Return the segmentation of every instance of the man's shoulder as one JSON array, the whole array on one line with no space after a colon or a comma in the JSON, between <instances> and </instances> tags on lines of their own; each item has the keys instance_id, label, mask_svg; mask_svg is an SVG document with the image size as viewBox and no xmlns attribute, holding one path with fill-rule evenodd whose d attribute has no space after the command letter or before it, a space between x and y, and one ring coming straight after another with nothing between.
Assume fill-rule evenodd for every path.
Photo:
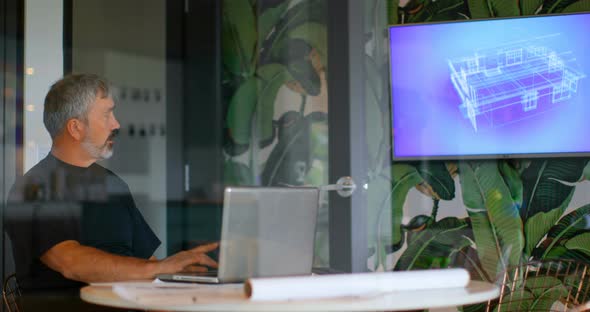
<instances>
[{"instance_id":1,"label":"man's shoulder","mask_svg":"<svg viewBox=\"0 0 590 312\"><path fill-rule=\"evenodd\" d=\"M53 170L54 169L50 161L46 157L30 169L23 175L16 178L15 182L12 188L12 192L23 192L28 189L32 187L41 186L49 181Z\"/></svg>"},{"instance_id":2,"label":"man's shoulder","mask_svg":"<svg viewBox=\"0 0 590 312\"><path fill-rule=\"evenodd\" d=\"M130 191L129 190L128 184L119 176L111 170L97 163L95 163L91 166L92 174L96 176L100 176L105 178L108 184L109 188L115 188L119 190L122 189L126 191Z\"/></svg>"},{"instance_id":3,"label":"man's shoulder","mask_svg":"<svg viewBox=\"0 0 590 312\"><path fill-rule=\"evenodd\" d=\"M8 196L8 201L17 201L38 199L44 192L46 188L46 184L49 183L52 170L51 162L45 158L32 167L23 175L17 177L12 187Z\"/></svg>"},{"instance_id":4,"label":"man's shoulder","mask_svg":"<svg viewBox=\"0 0 590 312\"><path fill-rule=\"evenodd\" d=\"M97 175L109 177L120 182L125 183L124 180L111 170L97 163L95 163L91 165L90 169L94 175Z\"/></svg>"},{"instance_id":5,"label":"man's shoulder","mask_svg":"<svg viewBox=\"0 0 590 312\"><path fill-rule=\"evenodd\" d=\"M55 164L50 157L46 157L40 161L28 170L22 177L25 180L29 180L39 178L44 178L48 177L55 168Z\"/></svg>"}]
</instances>

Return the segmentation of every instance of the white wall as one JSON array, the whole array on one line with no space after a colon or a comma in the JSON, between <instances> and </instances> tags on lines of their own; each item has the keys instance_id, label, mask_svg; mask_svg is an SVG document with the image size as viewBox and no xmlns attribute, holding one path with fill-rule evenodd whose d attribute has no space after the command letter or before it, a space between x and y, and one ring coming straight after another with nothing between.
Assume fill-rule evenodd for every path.
<instances>
[{"instance_id":1,"label":"white wall","mask_svg":"<svg viewBox=\"0 0 590 312\"><path fill-rule=\"evenodd\" d=\"M25 37L24 62L25 70L24 93L24 162L25 172L46 156L51 146L51 139L43 124L43 102L50 85L63 76L63 0L25 0Z\"/></svg>"},{"instance_id":2,"label":"white wall","mask_svg":"<svg viewBox=\"0 0 590 312\"><path fill-rule=\"evenodd\" d=\"M106 77L116 86L117 106L115 113L121 125L121 132L114 149L114 156L102 164L111 169L128 183L137 205L148 223L162 242L156 253L156 257L161 258L166 256L166 198L166 135L161 135L162 128L166 131L166 31L166 0L75 0L73 2L72 37L72 66L74 72L85 72L98 74ZM133 90L139 90L142 95L140 100L132 99ZM140 137L139 132L142 128L148 131L147 136ZM129 126L135 127L135 135L129 135ZM149 129L155 125L156 135L151 135ZM147 102L143 97L144 92L150 93ZM156 89L160 96L158 101L155 97Z\"/></svg>"}]
</instances>

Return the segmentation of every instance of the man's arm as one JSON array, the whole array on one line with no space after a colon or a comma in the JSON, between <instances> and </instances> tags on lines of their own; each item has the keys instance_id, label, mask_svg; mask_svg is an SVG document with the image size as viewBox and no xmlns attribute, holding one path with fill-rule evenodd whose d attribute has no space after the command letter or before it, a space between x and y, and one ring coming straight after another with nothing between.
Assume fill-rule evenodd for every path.
<instances>
[{"instance_id":1,"label":"man's arm","mask_svg":"<svg viewBox=\"0 0 590 312\"><path fill-rule=\"evenodd\" d=\"M194 266L199 265L211 267L217 267L217 263L208 257L205 253L218 248L218 243L204 245L186 251L182 251L163 260L156 260L152 257L148 260L131 257L115 255L95 248L82 245L75 241L71 240L59 243L44 253L40 259L46 265L69 279L90 283L95 282L111 282L127 280L153 279L159 273L173 273L190 270L195 271L203 271L207 268Z\"/></svg>"}]
</instances>

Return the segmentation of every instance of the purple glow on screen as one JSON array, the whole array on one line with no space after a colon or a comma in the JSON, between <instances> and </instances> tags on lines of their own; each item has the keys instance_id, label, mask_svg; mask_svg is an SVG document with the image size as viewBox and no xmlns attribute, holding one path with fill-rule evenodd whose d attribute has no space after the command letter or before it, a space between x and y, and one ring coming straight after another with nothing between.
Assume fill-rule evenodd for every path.
<instances>
[{"instance_id":1,"label":"purple glow on screen","mask_svg":"<svg viewBox=\"0 0 590 312\"><path fill-rule=\"evenodd\" d=\"M588 100L590 96L590 61L586 51L590 51L590 39L585 30L590 28L590 14L567 15L400 26L390 27L392 114L394 159L421 158L568 153L590 153L590 139L585 138L590 131Z\"/></svg>"}]
</instances>

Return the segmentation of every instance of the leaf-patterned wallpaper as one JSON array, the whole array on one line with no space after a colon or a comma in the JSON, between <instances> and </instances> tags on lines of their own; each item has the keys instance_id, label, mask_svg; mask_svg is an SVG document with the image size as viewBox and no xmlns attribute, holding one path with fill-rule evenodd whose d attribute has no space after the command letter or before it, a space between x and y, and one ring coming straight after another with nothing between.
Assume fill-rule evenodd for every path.
<instances>
[{"instance_id":1,"label":"leaf-patterned wallpaper","mask_svg":"<svg viewBox=\"0 0 590 312\"><path fill-rule=\"evenodd\" d=\"M394 24L590 11L590 0L362 0L364 4L366 43L365 74L366 141L369 169L366 176L370 257L368 270L406 270L445 267L466 267L474 279L495 281L506 268L533 260L572 259L590 263L590 219L587 206L590 202L590 158L577 158L404 162L391 162L389 87L386 26ZM327 67L327 39L326 22L329 11L324 0L224 0L222 40L224 67L223 93L226 116L225 179L227 184L250 185L319 185L327 183L328 156L326 79ZM318 263L327 264L327 214L319 218L324 227L319 233Z\"/></svg>"},{"instance_id":2,"label":"leaf-patterned wallpaper","mask_svg":"<svg viewBox=\"0 0 590 312\"><path fill-rule=\"evenodd\" d=\"M590 169L589 158L530 159L401 162L375 161L368 176L377 190L369 195L369 209L372 223L370 239L372 270L407 270L452 267L463 267L469 270L473 279L496 282L506 269L534 261L562 260L569 259L590 264L590 217L588 209L590 202L590 186L587 180ZM406 1L376 0L365 14L374 22L369 28L373 41L382 41L381 33L384 25L378 22L385 14L389 24L415 23L439 21L590 11L590 0L412 0ZM382 120L384 132L379 142L373 141L368 146L381 146L373 150L389 149L386 132L391 128L387 120ZM367 63L378 64L377 69L388 66L375 49L367 52ZM374 85L376 80L387 81L387 72L370 69L369 85ZM370 112L371 117L389 113L386 100L377 100L382 105L374 105L382 111ZM533 292L525 303L538 302L540 295ZM477 311L486 308L481 305L464 309ZM386 14L375 8L383 7L386 1ZM376 110L370 106L368 98L366 110ZM553 302L560 295L554 292Z\"/></svg>"},{"instance_id":3,"label":"leaf-patterned wallpaper","mask_svg":"<svg viewBox=\"0 0 590 312\"><path fill-rule=\"evenodd\" d=\"M222 6L222 34L223 75L222 88L225 117L224 168L224 182L229 185L286 186L327 184L328 164L327 92L326 73L327 59L326 0L224 0ZM327 245L328 229L327 204L324 200L320 212L317 236L316 265L327 265Z\"/></svg>"}]
</instances>

